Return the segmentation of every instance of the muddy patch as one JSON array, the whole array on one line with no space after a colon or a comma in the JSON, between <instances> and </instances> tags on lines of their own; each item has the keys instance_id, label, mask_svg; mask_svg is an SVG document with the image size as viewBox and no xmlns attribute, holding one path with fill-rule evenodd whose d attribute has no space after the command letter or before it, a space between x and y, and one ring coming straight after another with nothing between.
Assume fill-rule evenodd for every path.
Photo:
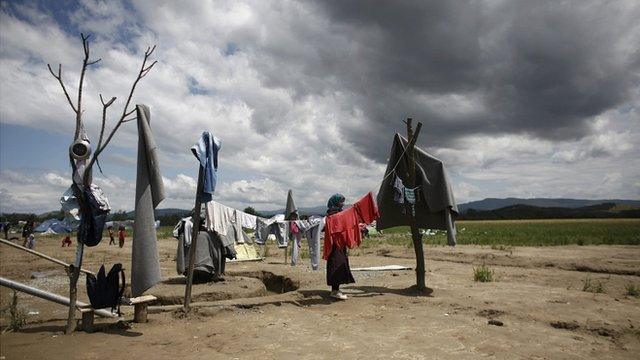
<instances>
[{"instance_id":1,"label":"muddy patch","mask_svg":"<svg viewBox=\"0 0 640 360\"><path fill-rule=\"evenodd\" d=\"M485 309L478 312L477 315L480 316L490 319L500 316L506 313L504 311L496 309Z\"/></svg>"},{"instance_id":2,"label":"muddy patch","mask_svg":"<svg viewBox=\"0 0 640 360\"><path fill-rule=\"evenodd\" d=\"M550 323L550 326L557 329L563 329L572 331L576 330L580 328L580 326L577 322L573 321L568 322L566 321L555 321Z\"/></svg>"},{"instance_id":3,"label":"muddy patch","mask_svg":"<svg viewBox=\"0 0 640 360\"><path fill-rule=\"evenodd\" d=\"M229 274L225 276L223 281L214 281L202 283L194 283L192 289L192 302L208 302L244 298L252 298L285 293L299 289L299 282L295 281L288 277L276 274L266 271L256 271L254 272L244 272ZM157 285L153 288L152 293L159 299L151 305L178 305L183 304L186 279L182 277L168 279Z\"/></svg>"},{"instance_id":4,"label":"muddy patch","mask_svg":"<svg viewBox=\"0 0 640 360\"><path fill-rule=\"evenodd\" d=\"M265 286L267 291L271 293L280 294L288 292L297 290L300 286L299 281L290 278L285 276L275 274L271 272L267 271L249 271L247 272L234 272L233 275L247 277L255 278L261 280Z\"/></svg>"}]
</instances>

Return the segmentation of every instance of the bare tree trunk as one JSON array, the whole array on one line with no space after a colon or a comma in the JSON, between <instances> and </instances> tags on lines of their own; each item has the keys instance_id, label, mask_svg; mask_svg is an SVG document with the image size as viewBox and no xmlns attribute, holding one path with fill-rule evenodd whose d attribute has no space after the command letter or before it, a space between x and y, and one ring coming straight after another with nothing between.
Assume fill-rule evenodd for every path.
<instances>
[{"instance_id":1,"label":"bare tree trunk","mask_svg":"<svg viewBox=\"0 0 640 360\"><path fill-rule=\"evenodd\" d=\"M75 263L68 268L68 274L70 281L70 286L69 299L70 299L68 316L65 331L66 334L70 334L75 331L77 324L76 318L75 317L76 313L77 291L77 284L79 277L82 263L83 251L84 245L78 242L76 252L76 259Z\"/></svg>"},{"instance_id":2,"label":"bare tree trunk","mask_svg":"<svg viewBox=\"0 0 640 360\"><path fill-rule=\"evenodd\" d=\"M136 118L127 118L136 110L127 111L137 85L140 80L147 75L157 62L157 60L147 66L147 62L155 49L155 45L145 51L143 62L137 76L132 86L121 116L103 143L107 118L107 108L115 102L115 96L106 102L100 94L100 99L103 105L102 124L98 143L91 158L77 161L73 157L69 149L73 169L72 179L76 197L80 206L82 216L86 216L82 210L84 201L81 189L89 189L92 182L92 165L98 161L98 156L106 147L122 124ZM74 104L67 90L62 77L62 67L60 63L56 74L48 63L47 68L53 77L59 82L68 103L76 115L76 126L74 136L74 142L81 139L88 141L83 120L82 95L85 76L88 67L97 63L102 59L91 61L90 56L89 36L80 33L84 51L84 57L78 85L77 102ZM66 334L72 333L77 326L75 316L77 296L77 284L80 274L84 247L78 237L75 263L67 268L70 282L69 311L66 329ZM80 161L85 165L82 174L78 170Z\"/></svg>"},{"instance_id":3,"label":"bare tree trunk","mask_svg":"<svg viewBox=\"0 0 640 360\"><path fill-rule=\"evenodd\" d=\"M407 206L407 214L411 230L413 244L416 257L416 286L417 290L422 291L426 290L425 281L425 264L422 237L416 224L415 217L413 211L413 206ZM408 182L407 187L412 189L415 188L416 181L415 177L416 169L414 153L414 146L420 131L421 123L418 124L415 135L412 128L412 119L408 117L406 124L407 124L408 146L407 150L408 166Z\"/></svg>"}]
</instances>

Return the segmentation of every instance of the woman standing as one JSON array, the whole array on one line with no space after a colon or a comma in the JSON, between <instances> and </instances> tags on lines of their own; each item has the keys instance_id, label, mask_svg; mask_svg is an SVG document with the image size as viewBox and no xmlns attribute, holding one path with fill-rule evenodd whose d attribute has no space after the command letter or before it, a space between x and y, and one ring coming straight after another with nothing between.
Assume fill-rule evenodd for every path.
<instances>
[{"instance_id":1,"label":"woman standing","mask_svg":"<svg viewBox=\"0 0 640 360\"><path fill-rule=\"evenodd\" d=\"M327 269L327 285L332 287L331 297L341 300L346 300L347 296L340 291L339 286L342 284L356 283L355 282L350 269L347 251L346 247L338 247L335 243L327 260L326 271ZM328 216L341 212L346 198L340 194L334 194L329 200L327 205L328 209L326 213ZM324 236L328 236L326 232Z\"/></svg>"},{"instance_id":2,"label":"woman standing","mask_svg":"<svg viewBox=\"0 0 640 360\"><path fill-rule=\"evenodd\" d=\"M121 248L124 246L126 233L125 228L125 226L121 224L119 227L118 235L119 237L119 247Z\"/></svg>"}]
</instances>

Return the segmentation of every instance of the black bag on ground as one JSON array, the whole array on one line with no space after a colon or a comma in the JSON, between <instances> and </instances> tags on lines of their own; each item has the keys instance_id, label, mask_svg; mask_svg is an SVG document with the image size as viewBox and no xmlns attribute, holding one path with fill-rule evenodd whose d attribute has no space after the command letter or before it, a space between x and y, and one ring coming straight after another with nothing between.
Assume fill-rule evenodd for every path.
<instances>
[{"instance_id":1,"label":"black bag on ground","mask_svg":"<svg viewBox=\"0 0 640 360\"><path fill-rule=\"evenodd\" d=\"M90 300L91 305L94 309L111 308L112 313L117 306L119 314L119 301L123 294L125 289L125 274L121 262L113 265L109 273L105 275L105 268L103 264L97 273L97 277L91 274L86 274L86 278L87 294Z\"/></svg>"}]
</instances>

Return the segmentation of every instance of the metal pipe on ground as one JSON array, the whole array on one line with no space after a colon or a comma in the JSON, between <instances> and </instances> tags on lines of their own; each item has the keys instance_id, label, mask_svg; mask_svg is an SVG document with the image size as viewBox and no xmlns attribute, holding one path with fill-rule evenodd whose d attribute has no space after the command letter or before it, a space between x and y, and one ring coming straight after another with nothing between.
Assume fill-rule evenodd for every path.
<instances>
[{"instance_id":1,"label":"metal pipe on ground","mask_svg":"<svg viewBox=\"0 0 640 360\"><path fill-rule=\"evenodd\" d=\"M0 243L4 244L40 257L53 262L57 264L61 265L67 268L71 265L60 260L39 252L35 251L13 243L4 239L0 239ZM93 273L85 269L81 269L80 271L86 274L91 274L96 275Z\"/></svg>"},{"instance_id":2,"label":"metal pipe on ground","mask_svg":"<svg viewBox=\"0 0 640 360\"><path fill-rule=\"evenodd\" d=\"M70 299L59 295L35 288L22 283L1 277L0 278L0 286L4 286L11 289L19 291L47 300L69 307ZM116 318L119 316L104 309L94 309L95 314L103 317ZM90 305L83 302L77 301L76 304L79 307L90 307Z\"/></svg>"}]
</instances>

